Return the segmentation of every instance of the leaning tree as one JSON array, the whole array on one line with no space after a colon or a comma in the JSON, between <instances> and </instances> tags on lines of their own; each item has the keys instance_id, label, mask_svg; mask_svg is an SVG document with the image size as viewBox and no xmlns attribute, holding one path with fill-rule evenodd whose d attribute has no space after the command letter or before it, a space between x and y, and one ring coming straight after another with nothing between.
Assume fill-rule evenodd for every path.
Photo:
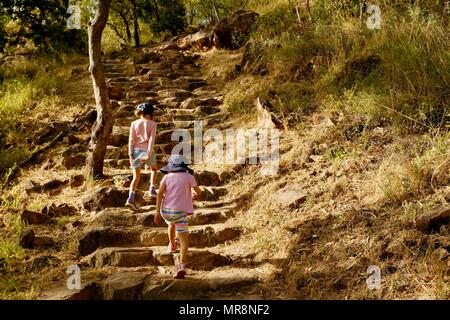
<instances>
[{"instance_id":1,"label":"leaning tree","mask_svg":"<svg viewBox=\"0 0 450 320\"><path fill-rule=\"evenodd\" d=\"M111 4L111 0L99 0L95 16L89 23L88 31L89 53L90 65L89 70L91 74L96 104L97 118L92 130L87 160L86 173L87 180L92 177L95 179L103 177L103 163L109 138L112 131L113 121L112 109L109 98L105 78L104 67L102 61L101 42L102 34L108 20L109 10Z\"/></svg>"}]
</instances>

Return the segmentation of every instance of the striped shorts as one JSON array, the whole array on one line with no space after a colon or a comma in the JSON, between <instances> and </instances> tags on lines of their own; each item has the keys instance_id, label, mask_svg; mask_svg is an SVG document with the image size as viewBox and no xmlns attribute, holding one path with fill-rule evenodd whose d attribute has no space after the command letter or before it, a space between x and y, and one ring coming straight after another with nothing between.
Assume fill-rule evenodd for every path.
<instances>
[{"instance_id":1,"label":"striped shorts","mask_svg":"<svg viewBox=\"0 0 450 320\"><path fill-rule=\"evenodd\" d=\"M172 209L162 208L161 213L161 214L163 218L166 222L168 224L175 224L177 233L181 233L188 232L188 216L186 212L173 210Z\"/></svg>"}]
</instances>

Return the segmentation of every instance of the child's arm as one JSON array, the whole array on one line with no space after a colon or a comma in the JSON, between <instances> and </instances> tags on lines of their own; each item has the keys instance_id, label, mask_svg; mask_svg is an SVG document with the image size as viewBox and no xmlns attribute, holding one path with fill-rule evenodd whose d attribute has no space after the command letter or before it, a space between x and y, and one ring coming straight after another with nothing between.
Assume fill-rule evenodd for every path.
<instances>
[{"instance_id":1,"label":"child's arm","mask_svg":"<svg viewBox=\"0 0 450 320\"><path fill-rule=\"evenodd\" d=\"M132 124L130 128L129 139L129 143L128 150L130 161L130 163L131 165L134 159L134 154L133 156L135 141L135 135L133 125Z\"/></svg>"},{"instance_id":2,"label":"child's arm","mask_svg":"<svg viewBox=\"0 0 450 320\"><path fill-rule=\"evenodd\" d=\"M200 187L198 186L194 186L196 187L193 187L195 194L193 195L193 199L197 199L201 197L202 193L202 191Z\"/></svg>"},{"instance_id":3,"label":"child's arm","mask_svg":"<svg viewBox=\"0 0 450 320\"><path fill-rule=\"evenodd\" d=\"M156 207L155 222L158 226L161 222L161 205L163 197L164 194L166 189L165 184L161 182L160 187L158 190L157 196Z\"/></svg>"},{"instance_id":4,"label":"child's arm","mask_svg":"<svg viewBox=\"0 0 450 320\"><path fill-rule=\"evenodd\" d=\"M156 122L154 126L151 130L150 139L149 138L148 149L148 156L150 157L152 155L155 142L156 138L156 131L157 127Z\"/></svg>"}]
</instances>

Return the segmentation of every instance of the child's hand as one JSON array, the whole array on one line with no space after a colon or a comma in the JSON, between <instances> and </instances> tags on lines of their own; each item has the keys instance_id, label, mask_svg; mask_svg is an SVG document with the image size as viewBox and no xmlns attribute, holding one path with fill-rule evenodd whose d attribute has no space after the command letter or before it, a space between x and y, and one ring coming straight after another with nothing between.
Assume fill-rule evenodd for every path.
<instances>
[{"instance_id":1,"label":"child's hand","mask_svg":"<svg viewBox=\"0 0 450 320\"><path fill-rule=\"evenodd\" d=\"M161 223L161 218L162 218L160 213L157 213L155 216L154 221L156 225L162 224Z\"/></svg>"}]
</instances>

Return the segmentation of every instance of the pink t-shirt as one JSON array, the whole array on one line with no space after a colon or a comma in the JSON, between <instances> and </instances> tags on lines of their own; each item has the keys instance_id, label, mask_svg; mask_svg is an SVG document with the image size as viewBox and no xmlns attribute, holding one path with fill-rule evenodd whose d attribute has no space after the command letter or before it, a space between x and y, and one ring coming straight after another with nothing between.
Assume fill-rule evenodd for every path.
<instances>
[{"instance_id":1,"label":"pink t-shirt","mask_svg":"<svg viewBox=\"0 0 450 320\"><path fill-rule=\"evenodd\" d=\"M129 155L133 155L134 149L138 149L148 151L149 155L152 150L155 143L157 123L151 120L139 119L132 122L130 129L129 142ZM151 138L151 144L149 142Z\"/></svg>"},{"instance_id":2,"label":"pink t-shirt","mask_svg":"<svg viewBox=\"0 0 450 320\"><path fill-rule=\"evenodd\" d=\"M166 189L163 200L162 205L163 208L181 211L191 214L193 213L192 188L196 187L197 185L195 178L190 174L186 172L179 172L177 173L169 173L164 176L160 184L160 186L164 185Z\"/></svg>"}]
</instances>

